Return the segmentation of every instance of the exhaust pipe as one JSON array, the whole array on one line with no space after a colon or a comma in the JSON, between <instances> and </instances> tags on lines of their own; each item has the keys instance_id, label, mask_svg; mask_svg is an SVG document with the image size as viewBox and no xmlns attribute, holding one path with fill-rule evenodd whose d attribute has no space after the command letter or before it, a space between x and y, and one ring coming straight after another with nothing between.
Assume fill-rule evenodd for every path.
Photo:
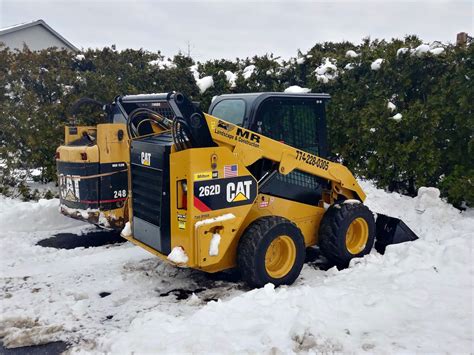
<instances>
[{"instance_id":1,"label":"exhaust pipe","mask_svg":"<svg viewBox=\"0 0 474 355\"><path fill-rule=\"evenodd\" d=\"M385 250L387 246L393 244L397 244L405 242L412 241L419 239L417 235L401 220L397 218L388 216L383 214L377 214L376 227L376 241L374 247L380 254L384 254Z\"/></svg>"}]
</instances>

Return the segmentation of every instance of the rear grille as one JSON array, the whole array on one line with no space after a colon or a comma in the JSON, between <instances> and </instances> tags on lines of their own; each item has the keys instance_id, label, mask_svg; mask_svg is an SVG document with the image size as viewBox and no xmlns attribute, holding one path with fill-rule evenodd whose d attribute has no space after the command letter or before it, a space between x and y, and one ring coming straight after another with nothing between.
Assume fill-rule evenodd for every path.
<instances>
[{"instance_id":1,"label":"rear grille","mask_svg":"<svg viewBox=\"0 0 474 355\"><path fill-rule=\"evenodd\" d=\"M157 226L160 226L161 218L163 173L161 170L153 169L133 164L131 165L132 183L132 194L133 212L134 216L144 220Z\"/></svg>"}]
</instances>

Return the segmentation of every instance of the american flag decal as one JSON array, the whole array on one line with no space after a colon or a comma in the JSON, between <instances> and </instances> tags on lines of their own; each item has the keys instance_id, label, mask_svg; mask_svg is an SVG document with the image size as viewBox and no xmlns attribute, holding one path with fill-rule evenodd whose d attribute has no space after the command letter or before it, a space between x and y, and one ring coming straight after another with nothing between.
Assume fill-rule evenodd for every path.
<instances>
[{"instance_id":1,"label":"american flag decal","mask_svg":"<svg viewBox=\"0 0 474 355\"><path fill-rule=\"evenodd\" d=\"M237 177L238 175L238 165L236 164L234 165L225 165L224 168L224 178Z\"/></svg>"}]
</instances>

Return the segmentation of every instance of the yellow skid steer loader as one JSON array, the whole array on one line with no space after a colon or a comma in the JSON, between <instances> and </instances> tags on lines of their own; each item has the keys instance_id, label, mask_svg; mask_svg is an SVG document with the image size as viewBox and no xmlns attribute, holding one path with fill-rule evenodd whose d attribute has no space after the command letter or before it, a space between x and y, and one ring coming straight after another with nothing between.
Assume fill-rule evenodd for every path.
<instances>
[{"instance_id":1,"label":"yellow skid steer loader","mask_svg":"<svg viewBox=\"0 0 474 355\"><path fill-rule=\"evenodd\" d=\"M306 247L318 245L324 255L337 266L346 267L352 258L361 257L370 252L374 244L376 233L375 215L363 204L366 196L352 174L345 166L324 158L327 153L326 138L325 105L330 96L323 94L298 94L268 93L223 95L215 99L210 109L212 115L203 113L181 93L153 95L153 100L169 107L173 114L171 131L152 132L140 137L131 137L128 175L129 197L129 221L122 232L123 237L154 254L180 266L195 268L208 272L216 272L237 267L248 284L258 287L270 282L276 285L293 283L299 275L305 259ZM394 224L388 216L377 229L383 244L417 239L414 233L400 221ZM158 125L165 117L150 122L151 126ZM134 123L128 119L128 131L132 130Z\"/></svg>"}]
</instances>

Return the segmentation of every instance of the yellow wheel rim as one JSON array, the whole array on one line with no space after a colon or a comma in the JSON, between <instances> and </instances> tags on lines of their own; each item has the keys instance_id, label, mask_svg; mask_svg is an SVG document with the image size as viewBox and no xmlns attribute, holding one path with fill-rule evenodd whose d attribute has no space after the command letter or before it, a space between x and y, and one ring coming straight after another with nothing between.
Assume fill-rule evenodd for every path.
<instances>
[{"instance_id":1,"label":"yellow wheel rim","mask_svg":"<svg viewBox=\"0 0 474 355\"><path fill-rule=\"evenodd\" d=\"M359 217L354 220L350 225L346 233L346 247L348 251L352 254L357 254L361 252L365 247L367 243L368 239L368 225L365 219Z\"/></svg>"},{"instance_id":2,"label":"yellow wheel rim","mask_svg":"<svg viewBox=\"0 0 474 355\"><path fill-rule=\"evenodd\" d=\"M265 267L267 272L269 276L276 279L281 278L285 276L289 273L293 266L295 262L296 256L296 248L295 244L292 239L288 236L280 236L272 241L268 248L266 252L265 259Z\"/></svg>"}]
</instances>

